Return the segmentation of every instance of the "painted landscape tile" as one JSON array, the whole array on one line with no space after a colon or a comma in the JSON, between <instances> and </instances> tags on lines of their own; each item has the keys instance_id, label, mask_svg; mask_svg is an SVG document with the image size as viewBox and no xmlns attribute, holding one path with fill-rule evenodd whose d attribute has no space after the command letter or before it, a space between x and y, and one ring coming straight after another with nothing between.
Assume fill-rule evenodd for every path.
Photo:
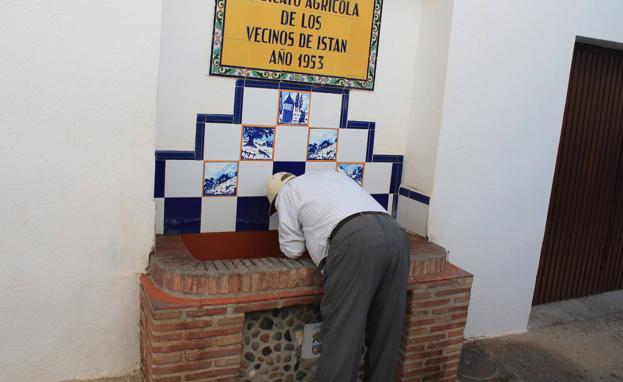
<instances>
[{"instance_id":1,"label":"painted landscape tile","mask_svg":"<svg viewBox=\"0 0 623 382\"><path fill-rule=\"evenodd\" d=\"M274 135L274 128L254 127L248 127L243 127L242 142L241 159L246 160L271 160L273 157Z\"/></svg>"},{"instance_id":2,"label":"painted landscape tile","mask_svg":"<svg viewBox=\"0 0 623 382\"><path fill-rule=\"evenodd\" d=\"M238 166L238 162L204 162L204 173L203 196L235 196L237 184Z\"/></svg>"},{"instance_id":3,"label":"painted landscape tile","mask_svg":"<svg viewBox=\"0 0 623 382\"><path fill-rule=\"evenodd\" d=\"M278 124L308 126L309 116L310 93L285 91L280 91L279 104Z\"/></svg>"},{"instance_id":4,"label":"painted landscape tile","mask_svg":"<svg viewBox=\"0 0 623 382\"><path fill-rule=\"evenodd\" d=\"M362 185L364 169L364 163L338 163L338 170L344 173L352 179L361 185Z\"/></svg>"},{"instance_id":5,"label":"painted landscape tile","mask_svg":"<svg viewBox=\"0 0 623 382\"><path fill-rule=\"evenodd\" d=\"M336 160L337 142L337 137L338 133L337 129L310 129L308 147L308 160Z\"/></svg>"}]
</instances>

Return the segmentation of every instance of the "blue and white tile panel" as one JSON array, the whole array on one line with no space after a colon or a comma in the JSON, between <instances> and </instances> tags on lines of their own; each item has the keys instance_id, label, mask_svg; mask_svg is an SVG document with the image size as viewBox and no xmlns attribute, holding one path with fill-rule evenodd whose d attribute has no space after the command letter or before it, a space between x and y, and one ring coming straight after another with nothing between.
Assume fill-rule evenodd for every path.
<instances>
[{"instance_id":1,"label":"blue and white tile panel","mask_svg":"<svg viewBox=\"0 0 623 382\"><path fill-rule=\"evenodd\" d=\"M298 175L318 171L343 171L357 181L382 205L396 217L403 158L399 155L373 155L375 122L348 121L349 90L345 89L326 88L247 80L237 80L233 114L201 114L197 115L195 151L156 151L154 194L156 207L156 232L165 234L207 232L242 231L276 229L278 223L275 216L269 219L268 204L264 191L266 182L272 173L286 171Z\"/></svg>"},{"instance_id":2,"label":"blue and white tile panel","mask_svg":"<svg viewBox=\"0 0 623 382\"><path fill-rule=\"evenodd\" d=\"M406 231L417 234L424 237L427 237L427 229L430 197L416 191L405 186L400 186L398 196L397 221Z\"/></svg>"}]
</instances>

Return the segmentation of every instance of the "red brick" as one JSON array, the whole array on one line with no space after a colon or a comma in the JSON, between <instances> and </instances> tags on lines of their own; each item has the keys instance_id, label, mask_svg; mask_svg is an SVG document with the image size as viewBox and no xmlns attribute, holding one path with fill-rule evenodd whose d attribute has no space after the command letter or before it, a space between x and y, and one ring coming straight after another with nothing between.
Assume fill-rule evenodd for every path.
<instances>
[{"instance_id":1,"label":"red brick","mask_svg":"<svg viewBox=\"0 0 623 382\"><path fill-rule=\"evenodd\" d=\"M159 375L174 374L189 371L193 371L210 368L212 364L212 361L206 360L194 362L188 362L172 366L156 367L152 368L152 373L155 375Z\"/></svg>"},{"instance_id":2,"label":"red brick","mask_svg":"<svg viewBox=\"0 0 623 382\"><path fill-rule=\"evenodd\" d=\"M153 334L150 336L152 341L152 342L156 343L167 342L177 341L182 340L183 336L182 332L175 332L175 333L160 335Z\"/></svg>"},{"instance_id":3,"label":"red brick","mask_svg":"<svg viewBox=\"0 0 623 382\"><path fill-rule=\"evenodd\" d=\"M213 320L193 320L191 321L181 321L166 323L159 324L155 323L151 326L154 332L160 332L176 330L193 329L200 328L209 327L213 325Z\"/></svg>"},{"instance_id":4,"label":"red brick","mask_svg":"<svg viewBox=\"0 0 623 382\"><path fill-rule=\"evenodd\" d=\"M463 320L467 318L467 313L462 313L458 314L455 314L451 316L451 319L454 320Z\"/></svg>"},{"instance_id":5,"label":"red brick","mask_svg":"<svg viewBox=\"0 0 623 382\"><path fill-rule=\"evenodd\" d=\"M214 361L216 367L230 366L235 365L239 365L240 363L240 356L238 355L236 356L220 358Z\"/></svg>"},{"instance_id":6,"label":"red brick","mask_svg":"<svg viewBox=\"0 0 623 382\"><path fill-rule=\"evenodd\" d=\"M431 342L439 340L446 338L446 334L444 333L440 333L442 334L429 335L429 336L414 338L413 339L409 338L409 345L416 344Z\"/></svg>"},{"instance_id":7,"label":"red brick","mask_svg":"<svg viewBox=\"0 0 623 382\"><path fill-rule=\"evenodd\" d=\"M278 300L260 303L256 303L240 305L235 307L234 310L235 313L241 313L255 311L269 310L274 309L278 307L278 301Z\"/></svg>"},{"instance_id":8,"label":"red brick","mask_svg":"<svg viewBox=\"0 0 623 382\"><path fill-rule=\"evenodd\" d=\"M469 288L460 288L447 290L443 290L435 292L435 296L446 296L455 294L468 293L470 292L471 288L467 287Z\"/></svg>"},{"instance_id":9,"label":"red brick","mask_svg":"<svg viewBox=\"0 0 623 382\"><path fill-rule=\"evenodd\" d=\"M167 377L157 378L150 379L154 382L178 382L182 380L181 377L182 376L171 376Z\"/></svg>"},{"instance_id":10,"label":"red brick","mask_svg":"<svg viewBox=\"0 0 623 382\"><path fill-rule=\"evenodd\" d=\"M457 337L463 337L464 333L464 329L462 328L457 330L451 331L447 332L448 338Z\"/></svg>"},{"instance_id":11,"label":"red brick","mask_svg":"<svg viewBox=\"0 0 623 382\"><path fill-rule=\"evenodd\" d=\"M221 346L236 344L237 344L241 343L242 339L242 332L237 333L239 334L228 335L219 337L216 338L216 345Z\"/></svg>"},{"instance_id":12,"label":"red brick","mask_svg":"<svg viewBox=\"0 0 623 382\"><path fill-rule=\"evenodd\" d=\"M155 312L151 315L152 319L157 320L177 319L181 317L182 313L180 310L175 310L171 311L163 311Z\"/></svg>"},{"instance_id":13,"label":"red brick","mask_svg":"<svg viewBox=\"0 0 623 382\"><path fill-rule=\"evenodd\" d=\"M202 360L207 359L213 359L213 358L230 356L240 354L241 350L241 346L239 344L238 346L200 351L186 351L185 355L185 359L188 361Z\"/></svg>"},{"instance_id":14,"label":"red brick","mask_svg":"<svg viewBox=\"0 0 623 382\"><path fill-rule=\"evenodd\" d=\"M430 329L431 332L448 331L452 329L461 328L465 327L465 321L461 321L463 322L458 322L450 324L436 326L432 326Z\"/></svg>"},{"instance_id":15,"label":"red brick","mask_svg":"<svg viewBox=\"0 0 623 382\"><path fill-rule=\"evenodd\" d=\"M223 328L218 328L203 330L189 331L185 334L186 339L199 339L213 337L229 335L239 333L241 333L241 327L225 327Z\"/></svg>"},{"instance_id":16,"label":"red brick","mask_svg":"<svg viewBox=\"0 0 623 382\"><path fill-rule=\"evenodd\" d=\"M244 315L233 315L235 316L230 316L223 318L219 318L217 321L216 325L219 326L223 326L236 324L240 324L244 322Z\"/></svg>"},{"instance_id":17,"label":"red brick","mask_svg":"<svg viewBox=\"0 0 623 382\"><path fill-rule=\"evenodd\" d=\"M458 344L463 342L463 341L464 340L462 338L454 339L440 341L431 343L427 345L427 348L433 350L431 349L436 349L443 348L447 346Z\"/></svg>"},{"instance_id":18,"label":"red brick","mask_svg":"<svg viewBox=\"0 0 623 382\"><path fill-rule=\"evenodd\" d=\"M175 363L180 362L182 358L182 353L180 352L175 352L177 353L172 353L154 354L151 358L153 366L154 365L161 365Z\"/></svg>"},{"instance_id":19,"label":"red brick","mask_svg":"<svg viewBox=\"0 0 623 382\"><path fill-rule=\"evenodd\" d=\"M187 317L192 318L202 317L209 316L218 315L222 315L227 313L227 308L225 307L221 307L217 308L202 308L198 309L188 310L185 313Z\"/></svg>"},{"instance_id":20,"label":"red brick","mask_svg":"<svg viewBox=\"0 0 623 382\"><path fill-rule=\"evenodd\" d=\"M443 305L450 303L450 299L439 299L441 300L436 300L417 302L412 303L412 307L416 308L430 307Z\"/></svg>"},{"instance_id":21,"label":"red brick","mask_svg":"<svg viewBox=\"0 0 623 382\"><path fill-rule=\"evenodd\" d=\"M201 379L204 379L212 377L219 377L234 376L238 376L240 372L239 368L235 367L237 368L217 369L195 373L185 375L185 380L190 381Z\"/></svg>"},{"instance_id":22,"label":"red brick","mask_svg":"<svg viewBox=\"0 0 623 382\"><path fill-rule=\"evenodd\" d=\"M175 344L165 345L152 346L152 351L155 353L168 353L178 351L196 349L201 349L211 347L214 343L214 338L208 338L206 339L191 341L186 341Z\"/></svg>"}]
</instances>

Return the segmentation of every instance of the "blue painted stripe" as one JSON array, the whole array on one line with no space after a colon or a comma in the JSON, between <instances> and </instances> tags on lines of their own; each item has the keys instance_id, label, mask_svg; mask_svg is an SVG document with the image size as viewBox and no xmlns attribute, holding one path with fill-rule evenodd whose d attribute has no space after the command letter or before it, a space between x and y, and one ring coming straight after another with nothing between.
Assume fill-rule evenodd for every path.
<instances>
[{"instance_id":1,"label":"blue painted stripe","mask_svg":"<svg viewBox=\"0 0 623 382\"><path fill-rule=\"evenodd\" d=\"M388 162L399 163L403 163L404 158L403 155L395 155L379 154L375 154L373 157L373 161L376 162Z\"/></svg>"},{"instance_id":2,"label":"blue painted stripe","mask_svg":"<svg viewBox=\"0 0 623 382\"><path fill-rule=\"evenodd\" d=\"M407 197L413 200L415 200L424 204L429 205L430 201L430 197L413 190L404 187L400 187L399 192L400 195Z\"/></svg>"},{"instance_id":3,"label":"blue painted stripe","mask_svg":"<svg viewBox=\"0 0 623 382\"><path fill-rule=\"evenodd\" d=\"M206 114L197 114L196 123L205 123L206 121Z\"/></svg>"},{"instance_id":4,"label":"blue painted stripe","mask_svg":"<svg viewBox=\"0 0 623 382\"><path fill-rule=\"evenodd\" d=\"M156 150L155 156L157 160L191 160L195 159L195 151L185 151L163 150Z\"/></svg>"}]
</instances>

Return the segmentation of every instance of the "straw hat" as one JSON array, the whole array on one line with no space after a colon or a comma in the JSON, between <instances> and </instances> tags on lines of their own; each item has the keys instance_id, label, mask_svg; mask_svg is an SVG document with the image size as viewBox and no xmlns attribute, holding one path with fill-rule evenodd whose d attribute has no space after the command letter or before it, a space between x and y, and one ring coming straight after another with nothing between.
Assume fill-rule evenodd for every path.
<instances>
[{"instance_id":1,"label":"straw hat","mask_svg":"<svg viewBox=\"0 0 623 382\"><path fill-rule=\"evenodd\" d=\"M275 206L275 202L277 195L281 189L286 183L295 178L295 175L287 172L279 172L272 175L267 184L266 189L266 195L270 204L269 215L272 215L276 210Z\"/></svg>"}]
</instances>

